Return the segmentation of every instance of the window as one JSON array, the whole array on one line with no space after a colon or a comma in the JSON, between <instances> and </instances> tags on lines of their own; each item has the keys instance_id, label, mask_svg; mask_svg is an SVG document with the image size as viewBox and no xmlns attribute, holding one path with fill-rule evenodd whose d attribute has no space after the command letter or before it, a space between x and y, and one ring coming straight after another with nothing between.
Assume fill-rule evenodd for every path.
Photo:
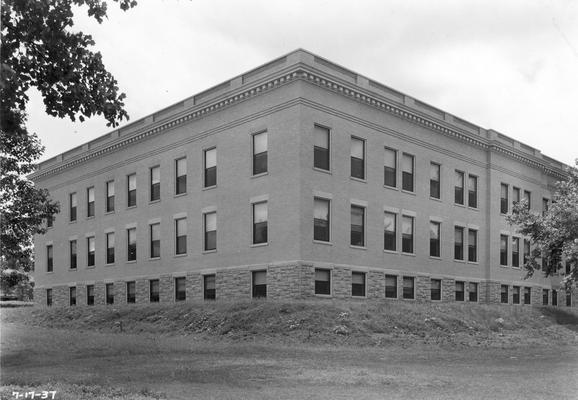
<instances>
[{"instance_id":1,"label":"window","mask_svg":"<svg viewBox=\"0 0 578 400\"><path fill-rule=\"evenodd\" d=\"M415 295L414 286L414 280L416 280L412 277L403 277L403 299L414 299L414 293Z\"/></svg>"},{"instance_id":2,"label":"window","mask_svg":"<svg viewBox=\"0 0 578 400\"><path fill-rule=\"evenodd\" d=\"M52 297L52 289L46 289L46 305L48 306L52 306L53 302Z\"/></svg>"},{"instance_id":3,"label":"window","mask_svg":"<svg viewBox=\"0 0 578 400\"><path fill-rule=\"evenodd\" d=\"M150 202L160 200L160 168L159 166L155 166L150 169Z\"/></svg>"},{"instance_id":4,"label":"window","mask_svg":"<svg viewBox=\"0 0 578 400\"><path fill-rule=\"evenodd\" d=\"M386 275L385 278L385 297L388 298L397 298L397 276L393 275Z\"/></svg>"},{"instance_id":5,"label":"window","mask_svg":"<svg viewBox=\"0 0 578 400\"><path fill-rule=\"evenodd\" d=\"M53 227L54 218L55 217L51 216L46 219L46 224L47 228L49 228Z\"/></svg>"},{"instance_id":6,"label":"window","mask_svg":"<svg viewBox=\"0 0 578 400\"><path fill-rule=\"evenodd\" d=\"M76 287L69 287L69 305L71 306L75 306L76 304Z\"/></svg>"},{"instance_id":7,"label":"window","mask_svg":"<svg viewBox=\"0 0 578 400\"><path fill-rule=\"evenodd\" d=\"M571 307L572 305L572 296L570 292L567 292L566 295L566 305L567 307Z\"/></svg>"},{"instance_id":8,"label":"window","mask_svg":"<svg viewBox=\"0 0 578 400\"><path fill-rule=\"evenodd\" d=\"M465 283L461 281L456 281L455 284L455 300L458 301L464 301L465 299Z\"/></svg>"},{"instance_id":9,"label":"window","mask_svg":"<svg viewBox=\"0 0 578 400\"><path fill-rule=\"evenodd\" d=\"M524 287L524 304L528 305L531 304L531 288L529 287Z\"/></svg>"},{"instance_id":10,"label":"window","mask_svg":"<svg viewBox=\"0 0 578 400\"><path fill-rule=\"evenodd\" d=\"M430 163L430 197L440 199L440 170L441 168L439 164L434 163Z\"/></svg>"},{"instance_id":11,"label":"window","mask_svg":"<svg viewBox=\"0 0 578 400\"><path fill-rule=\"evenodd\" d=\"M430 222L430 256L435 257L440 257L441 253L440 244L440 232L441 224L438 222Z\"/></svg>"},{"instance_id":12,"label":"window","mask_svg":"<svg viewBox=\"0 0 578 400\"><path fill-rule=\"evenodd\" d=\"M69 195L70 213L70 220L71 222L76 221L77 217L77 197L76 193L72 193Z\"/></svg>"},{"instance_id":13,"label":"window","mask_svg":"<svg viewBox=\"0 0 578 400\"><path fill-rule=\"evenodd\" d=\"M252 135L253 147L253 175L256 175L268 172L268 136L267 132L262 132Z\"/></svg>"},{"instance_id":14,"label":"window","mask_svg":"<svg viewBox=\"0 0 578 400\"><path fill-rule=\"evenodd\" d=\"M159 280L157 279L151 279L149 282L149 299L151 303L158 302L160 301L159 290Z\"/></svg>"},{"instance_id":15,"label":"window","mask_svg":"<svg viewBox=\"0 0 578 400\"><path fill-rule=\"evenodd\" d=\"M441 300L441 280L437 279L431 279L430 282L430 290L431 300Z\"/></svg>"},{"instance_id":16,"label":"window","mask_svg":"<svg viewBox=\"0 0 578 400\"><path fill-rule=\"evenodd\" d=\"M326 242L330 242L330 200L319 198L314 198L314 240Z\"/></svg>"},{"instance_id":17,"label":"window","mask_svg":"<svg viewBox=\"0 0 578 400\"><path fill-rule=\"evenodd\" d=\"M252 209L253 207L253 244L262 244L267 243L268 239L268 209L267 202L262 202L258 203L254 203Z\"/></svg>"},{"instance_id":18,"label":"window","mask_svg":"<svg viewBox=\"0 0 578 400\"><path fill-rule=\"evenodd\" d=\"M402 253L408 253L413 254L414 250L413 242L414 228L414 218L410 216L405 216L405 214L402 218Z\"/></svg>"},{"instance_id":19,"label":"window","mask_svg":"<svg viewBox=\"0 0 578 400\"><path fill-rule=\"evenodd\" d=\"M531 192L525 190L524 193L524 200L525 200L527 205L527 209L530 210L531 208Z\"/></svg>"},{"instance_id":20,"label":"window","mask_svg":"<svg viewBox=\"0 0 578 400\"><path fill-rule=\"evenodd\" d=\"M391 187L397 187L397 151L389 148L385 148L384 157L384 185Z\"/></svg>"},{"instance_id":21,"label":"window","mask_svg":"<svg viewBox=\"0 0 578 400\"><path fill-rule=\"evenodd\" d=\"M364 236L364 226L365 212L365 208L360 206L351 205L351 227L350 244L353 246L359 246L363 247L365 245Z\"/></svg>"},{"instance_id":22,"label":"window","mask_svg":"<svg viewBox=\"0 0 578 400\"><path fill-rule=\"evenodd\" d=\"M478 300L478 283L472 282L470 282L469 285L469 301L472 302L477 302Z\"/></svg>"},{"instance_id":23,"label":"window","mask_svg":"<svg viewBox=\"0 0 578 400\"><path fill-rule=\"evenodd\" d=\"M87 266L94 266L95 264L95 237L88 237L87 240Z\"/></svg>"},{"instance_id":24,"label":"window","mask_svg":"<svg viewBox=\"0 0 578 400\"><path fill-rule=\"evenodd\" d=\"M414 190L414 156L404 153L403 152L402 159L402 189L406 191L413 192Z\"/></svg>"},{"instance_id":25,"label":"window","mask_svg":"<svg viewBox=\"0 0 578 400\"><path fill-rule=\"evenodd\" d=\"M212 148L204 151L204 188L215 186L217 183L217 152L216 148Z\"/></svg>"},{"instance_id":26,"label":"window","mask_svg":"<svg viewBox=\"0 0 578 400\"><path fill-rule=\"evenodd\" d=\"M212 212L204 214L204 250L207 251L216 250L217 246L217 216L216 212Z\"/></svg>"},{"instance_id":27,"label":"window","mask_svg":"<svg viewBox=\"0 0 578 400\"><path fill-rule=\"evenodd\" d=\"M105 284L105 292L106 304L109 305L114 304L114 284L112 283L109 283Z\"/></svg>"},{"instance_id":28,"label":"window","mask_svg":"<svg viewBox=\"0 0 578 400\"><path fill-rule=\"evenodd\" d=\"M329 129L315 125L314 130L314 168L330 171L330 133Z\"/></svg>"},{"instance_id":29,"label":"window","mask_svg":"<svg viewBox=\"0 0 578 400\"><path fill-rule=\"evenodd\" d=\"M86 297L87 305L91 306L94 305L95 297L94 289L94 285L87 285L86 287L86 291L87 299Z\"/></svg>"},{"instance_id":30,"label":"window","mask_svg":"<svg viewBox=\"0 0 578 400\"><path fill-rule=\"evenodd\" d=\"M252 271L252 298L264 298L267 296L266 273L266 271Z\"/></svg>"},{"instance_id":31,"label":"window","mask_svg":"<svg viewBox=\"0 0 578 400\"><path fill-rule=\"evenodd\" d=\"M543 302L542 300L543 305L548 305L549 303L549 291L548 289L544 289L542 290L543 296Z\"/></svg>"},{"instance_id":32,"label":"window","mask_svg":"<svg viewBox=\"0 0 578 400\"><path fill-rule=\"evenodd\" d=\"M126 282L127 298L127 303L135 303L136 301L136 282L134 281L128 281L130 282Z\"/></svg>"},{"instance_id":33,"label":"window","mask_svg":"<svg viewBox=\"0 0 578 400\"><path fill-rule=\"evenodd\" d=\"M503 183L501 184L500 199L500 213L503 214L507 214L508 212L508 185Z\"/></svg>"},{"instance_id":34,"label":"window","mask_svg":"<svg viewBox=\"0 0 578 400\"><path fill-rule=\"evenodd\" d=\"M136 235L136 228L129 228L131 229L127 229L127 261L136 261L137 257Z\"/></svg>"},{"instance_id":35,"label":"window","mask_svg":"<svg viewBox=\"0 0 578 400\"><path fill-rule=\"evenodd\" d=\"M70 269L76 269L77 267L77 241L72 239L69 243L70 263Z\"/></svg>"},{"instance_id":36,"label":"window","mask_svg":"<svg viewBox=\"0 0 578 400\"><path fill-rule=\"evenodd\" d=\"M464 260L464 229L465 228L456 226L454 232L454 259L457 260Z\"/></svg>"},{"instance_id":37,"label":"window","mask_svg":"<svg viewBox=\"0 0 578 400\"><path fill-rule=\"evenodd\" d=\"M388 212L384 212L384 250L396 251L396 214Z\"/></svg>"},{"instance_id":38,"label":"window","mask_svg":"<svg viewBox=\"0 0 578 400\"><path fill-rule=\"evenodd\" d=\"M500 235L500 265L505 266L509 265L508 264L508 236L504 235Z\"/></svg>"},{"instance_id":39,"label":"window","mask_svg":"<svg viewBox=\"0 0 578 400\"><path fill-rule=\"evenodd\" d=\"M87 217L94 217L95 213L95 196L94 187L90 187L88 188L87 189Z\"/></svg>"},{"instance_id":40,"label":"window","mask_svg":"<svg viewBox=\"0 0 578 400\"><path fill-rule=\"evenodd\" d=\"M526 239L524 239L524 253L523 257L524 265L529 261L531 250L530 241Z\"/></svg>"},{"instance_id":41,"label":"window","mask_svg":"<svg viewBox=\"0 0 578 400\"><path fill-rule=\"evenodd\" d=\"M127 176L127 206L129 207L133 207L137 205L136 192L136 174L132 174Z\"/></svg>"},{"instance_id":42,"label":"window","mask_svg":"<svg viewBox=\"0 0 578 400\"><path fill-rule=\"evenodd\" d=\"M543 198L542 203L542 214L544 217L547 213L549 208L549 200L547 198Z\"/></svg>"},{"instance_id":43,"label":"window","mask_svg":"<svg viewBox=\"0 0 578 400\"><path fill-rule=\"evenodd\" d=\"M177 277L179 278L175 278L175 301L185 301L186 299L186 278L184 277Z\"/></svg>"},{"instance_id":44,"label":"window","mask_svg":"<svg viewBox=\"0 0 578 400\"><path fill-rule=\"evenodd\" d=\"M500 295L500 299L501 303L506 304L510 303L509 302L509 289L508 285L501 285Z\"/></svg>"},{"instance_id":45,"label":"window","mask_svg":"<svg viewBox=\"0 0 578 400\"><path fill-rule=\"evenodd\" d=\"M477 262L477 231L469 228L468 233L468 261L471 262Z\"/></svg>"},{"instance_id":46,"label":"window","mask_svg":"<svg viewBox=\"0 0 578 400\"><path fill-rule=\"evenodd\" d=\"M186 158L181 158L176 160L175 161L175 195L183 194L187 192L187 162Z\"/></svg>"},{"instance_id":47,"label":"window","mask_svg":"<svg viewBox=\"0 0 578 400\"><path fill-rule=\"evenodd\" d=\"M469 207L476 208L477 208L477 200L478 184L478 180L477 176L471 175L469 175L468 184L468 203Z\"/></svg>"},{"instance_id":48,"label":"window","mask_svg":"<svg viewBox=\"0 0 578 400\"><path fill-rule=\"evenodd\" d=\"M365 141L359 138L351 137L351 177L361 179L365 179Z\"/></svg>"},{"instance_id":49,"label":"window","mask_svg":"<svg viewBox=\"0 0 578 400\"><path fill-rule=\"evenodd\" d=\"M215 275L213 274L211 275L205 275L204 278L204 299L207 300L212 300L216 299L216 292Z\"/></svg>"},{"instance_id":50,"label":"window","mask_svg":"<svg viewBox=\"0 0 578 400\"><path fill-rule=\"evenodd\" d=\"M328 269L315 269L315 294L326 295L331 295L331 271Z\"/></svg>"},{"instance_id":51,"label":"window","mask_svg":"<svg viewBox=\"0 0 578 400\"><path fill-rule=\"evenodd\" d=\"M456 169L455 174L455 179L454 200L455 204L465 205L464 204L464 172L458 171Z\"/></svg>"},{"instance_id":52,"label":"window","mask_svg":"<svg viewBox=\"0 0 578 400\"><path fill-rule=\"evenodd\" d=\"M512 237L512 266L518 268L519 266L519 258L520 242L519 244L520 239L516 237Z\"/></svg>"},{"instance_id":53,"label":"window","mask_svg":"<svg viewBox=\"0 0 578 400\"><path fill-rule=\"evenodd\" d=\"M150 258L160 258L160 223L150 224Z\"/></svg>"},{"instance_id":54,"label":"window","mask_svg":"<svg viewBox=\"0 0 578 400\"><path fill-rule=\"evenodd\" d=\"M106 183L106 212L113 212L115 208L115 192L114 181L109 181L107 182Z\"/></svg>"},{"instance_id":55,"label":"window","mask_svg":"<svg viewBox=\"0 0 578 400\"><path fill-rule=\"evenodd\" d=\"M557 306L558 304L558 294L556 290L552 290L552 306Z\"/></svg>"},{"instance_id":56,"label":"window","mask_svg":"<svg viewBox=\"0 0 578 400\"><path fill-rule=\"evenodd\" d=\"M115 233L113 232L108 232L110 233L106 233L106 263L109 264L113 264L115 261Z\"/></svg>"},{"instance_id":57,"label":"window","mask_svg":"<svg viewBox=\"0 0 578 400\"><path fill-rule=\"evenodd\" d=\"M356 271L352 272L352 290L351 295L353 296L360 297L364 297L366 293L365 286L366 285L365 280L365 273L361 272L354 272Z\"/></svg>"},{"instance_id":58,"label":"window","mask_svg":"<svg viewBox=\"0 0 578 400\"><path fill-rule=\"evenodd\" d=\"M518 286L513 286L513 304L520 304L520 287Z\"/></svg>"},{"instance_id":59,"label":"window","mask_svg":"<svg viewBox=\"0 0 578 400\"><path fill-rule=\"evenodd\" d=\"M520 189L516 187L513 187L513 195L512 204L513 206L520 202Z\"/></svg>"},{"instance_id":60,"label":"window","mask_svg":"<svg viewBox=\"0 0 578 400\"><path fill-rule=\"evenodd\" d=\"M175 246L175 253L178 255L187 253L187 222L186 218L175 219L175 236L176 234L175 241L176 245Z\"/></svg>"}]
</instances>

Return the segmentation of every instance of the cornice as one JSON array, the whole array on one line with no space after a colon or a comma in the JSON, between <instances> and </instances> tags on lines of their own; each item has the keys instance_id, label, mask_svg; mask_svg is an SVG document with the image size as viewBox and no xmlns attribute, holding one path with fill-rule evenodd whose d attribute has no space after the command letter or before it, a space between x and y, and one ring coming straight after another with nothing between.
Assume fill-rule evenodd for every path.
<instances>
[{"instance_id":1,"label":"cornice","mask_svg":"<svg viewBox=\"0 0 578 400\"><path fill-rule=\"evenodd\" d=\"M330 76L306 64L300 63L278 76L274 76L264 81L248 87L238 89L213 101L194 107L172 116L158 123L143 127L125 137L121 137L112 142L104 143L93 150L89 149L83 154L78 155L70 159L34 172L29 177L34 180L38 180L60 172L90 160L121 149L136 142L144 140L181 125L204 117L265 93L296 80L301 80L312 84L355 101L375 108L425 128L481 148L487 151L496 151L525 164L538 169L557 178L564 178L564 173L552 167L545 164L538 159L527 156L508 148L501 144L483 137L477 137L445 122L393 101L386 99L378 94L351 83L347 83L336 77Z\"/></svg>"}]
</instances>

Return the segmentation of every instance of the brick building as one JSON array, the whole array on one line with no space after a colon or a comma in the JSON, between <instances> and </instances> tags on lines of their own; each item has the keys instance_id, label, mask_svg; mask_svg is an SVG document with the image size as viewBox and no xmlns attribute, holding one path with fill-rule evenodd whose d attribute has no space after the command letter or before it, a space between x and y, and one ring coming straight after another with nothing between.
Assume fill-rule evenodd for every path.
<instances>
[{"instance_id":1,"label":"brick building","mask_svg":"<svg viewBox=\"0 0 578 400\"><path fill-rule=\"evenodd\" d=\"M486 130L306 51L300 49L46 161L31 177L37 185L49 189L62 208L46 234L36 237L35 299L39 304L70 305L166 302L209 299L321 297L564 305L574 302L559 287L559 277L524 280L521 266L530 244L504 220L514 201L527 197L536 213L547 207L554 182L563 176L563 165L530 147L493 130Z\"/></svg>"}]
</instances>

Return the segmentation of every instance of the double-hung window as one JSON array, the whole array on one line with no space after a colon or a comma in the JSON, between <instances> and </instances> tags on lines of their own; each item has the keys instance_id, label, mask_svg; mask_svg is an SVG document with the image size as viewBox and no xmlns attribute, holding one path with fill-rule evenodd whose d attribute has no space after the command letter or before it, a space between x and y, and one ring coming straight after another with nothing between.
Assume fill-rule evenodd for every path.
<instances>
[{"instance_id":1,"label":"double-hung window","mask_svg":"<svg viewBox=\"0 0 578 400\"><path fill-rule=\"evenodd\" d=\"M160 301L160 284L158 279L152 279L150 280L149 281L149 299L151 303Z\"/></svg>"},{"instance_id":2,"label":"double-hung window","mask_svg":"<svg viewBox=\"0 0 578 400\"><path fill-rule=\"evenodd\" d=\"M133 207L137 205L136 191L137 187L136 180L136 174L132 174L127 176L127 207Z\"/></svg>"},{"instance_id":3,"label":"double-hung window","mask_svg":"<svg viewBox=\"0 0 578 400\"><path fill-rule=\"evenodd\" d=\"M501 285L500 296L500 302L503 304L508 304L509 302L509 289L508 285Z\"/></svg>"},{"instance_id":4,"label":"double-hung window","mask_svg":"<svg viewBox=\"0 0 578 400\"><path fill-rule=\"evenodd\" d=\"M327 295L331 295L331 270L327 269L315 269L315 294Z\"/></svg>"},{"instance_id":5,"label":"double-hung window","mask_svg":"<svg viewBox=\"0 0 578 400\"><path fill-rule=\"evenodd\" d=\"M88 188L87 189L87 217L94 217L95 213L95 194L94 187L90 187Z\"/></svg>"},{"instance_id":6,"label":"double-hung window","mask_svg":"<svg viewBox=\"0 0 578 400\"><path fill-rule=\"evenodd\" d=\"M353 246L358 246L362 247L365 246L364 224L365 220L365 208L361 206L351 205L351 209L350 244Z\"/></svg>"},{"instance_id":7,"label":"double-hung window","mask_svg":"<svg viewBox=\"0 0 578 400\"><path fill-rule=\"evenodd\" d=\"M315 125L314 128L314 168L330 171L330 129Z\"/></svg>"},{"instance_id":8,"label":"double-hung window","mask_svg":"<svg viewBox=\"0 0 578 400\"><path fill-rule=\"evenodd\" d=\"M88 237L87 240L87 266L94 266L95 264L95 237Z\"/></svg>"},{"instance_id":9,"label":"double-hung window","mask_svg":"<svg viewBox=\"0 0 578 400\"><path fill-rule=\"evenodd\" d=\"M69 196L69 206L70 214L69 212L70 220L71 222L76 221L77 217L77 194L72 192Z\"/></svg>"},{"instance_id":10,"label":"double-hung window","mask_svg":"<svg viewBox=\"0 0 578 400\"><path fill-rule=\"evenodd\" d=\"M70 269L77 269L77 240L72 240L69 242L70 262Z\"/></svg>"},{"instance_id":11,"label":"double-hung window","mask_svg":"<svg viewBox=\"0 0 578 400\"><path fill-rule=\"evenodd\" d=\"M208 251L217 250L217 213L215 212L204 213L204 250Z\"/></svg>"},{"instance_id":12,"label":"double-hung window","mask_svg":"<svg viewBox=\"0 0 578 400\"><path fill-rule=\"evenodd\" d=\"M531 192L526 190L524 190L524 199L526 202L526 206L529 211L531 208Z\"/></svg>"},{"instance_id":13,"label":"double-hung window","mask_svg":"<svg viewBox=\"0 0 578 400\"><path fill-rule=\"evenodd\" d=\"M458 301L464 301L465 299L465 283L462 281L456 281L455 284L455 300Z\"/></svg>"},{"instance_id":14,"label":"double-hung window","mask_svg":"<svg viewBox=\"0 0 578 400\"><path fill-rule=\"evenodd\" d=\"M351 162L350 160L351 168L351 177L361 179L365 179L365 140L354 137L351 137Z\"/></svg>"},{"instance_id":15,"label":"double-hung window","mask_svg":"<svg viewBox=\"0 0 578 400\"><path fill-rule=\"evenodd\" d=\"M507 214L508 212L508 206L509 202L508 197L508 190L509 188L507 184L502 183L500 187L500 213L503 214Z\"/></svg>"},{"instance_id":16,"label":"double-hung window","mask_svg":"<svg viewBox=\"0 0 578 400\"><path fill-rule=\"evenodd\" d=\"M217 184L217 148L212 148L204 151L204 187L206 188L214 186Z\"/></svg>"},{"instance_id":17,"label":"double-hung window","mask_svg":"<svg viewBox=\"0 0 578 400\"><path fill-rule=\"evenodd\" d=\"M352 274L352 290L351 295L354 296L364 297L366 294L366 274L363 272L358 272L354 271Z\"/></svg>"},{"instance_id":18,"label":"double-hung window","mask_svg":"<svg viewBox=\"0 0 578 400\"><path fill-rule=\"evenodd\" d=\"M520 240L518 237L513 237L512 240L512 266L517 268L520 266L519 263Z\"/></svg>"},{"instance_id":19,"label":"double-hung window","mask_svg":"<svg viewBox=\"0 0 578 400\"><path fill-rule=\"evenodd\" d=\"M524 246L523 263L526 264L529 260L531 253L531 248L530 241L526 239L524 239Z\"/></svg>"},{"instance_id":20,"label":"double-hung window","mask_svg":"<svg viewBox=\"0 0 578 400\"><path fill-rule=\"evenodd\" d=\"M150 168L150 202L160 200L160 169L159 165L154 167Z\"/></svg>"},{"instance_id":21,"label":"double-hung window","mask_svg":"<svg viewBox=\"0 0 578 400\"><path fill-rule=\"evenodd\" d=\"M86 293L87 299L86 297L87 305L91 306L94 305L95 295L94 289L94 285L87 285L86 288Z\"/></svg>"},{"instance_id":22,"label":"double-hung window","mask_svg":"<svg viewBox=\"0 0 578 400\"><path fill-rule=\"evenodd\" d=\"M175 195L183 194L187 192L187 161L185 157L175 160Z\"/></svg>"},{"instance_id":23,"label":"double-hung window","mask_svg":"<svg viewBox=\"0 0 578 400\"><path fill-rule=\"evenodd\" d=\"M414 217L404 215L402 218L402 252L412 254L414 253L414 245L413 241L414 233Z\"/></svg>"},{"instance_id":24,"label":"double-hung window","mask_svg":"<svg viewBox=\"0 0 578 400\"><path fill-rule=\"evenodd\" d=\"M469 175L468 180L468 206L473 208L477 208L478 206L477 202L478 184L478 180L477 176L471 175Z\"/></svg>"},{"instance_id":25,"label":"double-hung window","mask_svg":"<svg viewBox=\"0 0 578 400\"><path fill-rule=\"evenodd\" d=\"M150 258L156 258L160 257L160 223L155 223L150 225Z\"/></svg>"},{"instance_id":26,"label":"double-hung window","mask_svg":"<svg viewBox=\"0 0 578 400\"><path fill-rule=\"evenodd\" d=\"M431 162L430 165L430 197L437 199L440 199L441 194L440 191L440 175L441 165Z\"/></svg>"},{"instance_id":27,"label":"double-hung window","mask_svg":"<svg viewBox=\"0 0 578 400\"><path fill-rule=\"evenodd\" d=\"M268 242L268 205L266 201L262 202L252 204L253 218L253 244L263 244Z\"/></svg>"},{"instance_id":28,"label":"double-hung window","mask_svg":"<svg viewBox=\"0 0 578 400\"><path fill-rule=\"evenodd\" d=\"M389 212L384 212L384 250L395 251L397 250L396 243L396 226L397 214Z\"/></svg>"},{"instance_id":29,"label":"double-hung window","mask_svg":"<svg viewBox=\"0 0 578 400\"><path fill-rule=\"evenodd\" d=\"M174 279L175 289L175 301L185 301L186 299L186 278L184 277L178 277Z\"/></svg>"},{"instance_id":30,"label":"double-hung window","mask_svg":"<svg viewBox=\"0 0 578 400\"><path fill-rule=\"evenodd\" d=\"M393 188L397 187L397 151L389 148L385 148L384 155L384 185L389 187L393 187Z\"/></svg>"},{"instance_id":31,"label":"double-hung window","mask_svg":"<svg viewBox=\"0 0 578 400\"><path fill-rule=\"evenodd\" d=\"M186 254L187 252L187 222L186 218L175 219L175 252L177 255Z\"/></svg>"},{"instance_id":32,"label":"double-hung window","mask_svg":"<svg viewBox=\"0 0 578 400\"><path fill-rule=\"evenodd\" d=\"M71 306L75 306L76 304L76 299L77 301L76 294L77 294L76 287L69 287L69 305Z\"/></svg>"},{"instance_id":33,"label":"double-hung window","mask_svg":"<svg viewBox=\"0 0 578 400\"><path fill-rule=\"evenodd\" d=\"M106 212L113 212L115 209L115 190L114 181L109 181L107 182L106 183Z\"/></svg>"},{"instance_id":34,"label":"double-hung window","mask_svg":"<svg viewBox=\"0 0 578 400\"><path fill-rule=\"evenodd\" d=\"M409 192L414 192L414 156L404 153L402 155L402 189Z\"/></svg>"},{"instance_id":35,"label":"double-hung window","mask_svg":"<svg viewBox=\"0 0 578 400\"><path fill-rule=\"evenodd\" d=\"M430 287L431 300L441 300L441 280L439 279L431 279L430 281L431 289Z\"/></svg>"},{"instance_id":36,"label":"double-hung window","mask_svg":"<svg viewBox=\"0 0 578 400\"><path fill-rule=\"evenodd\" d=\"M252 298L263 298L267 297L267 286L266 282L267 276L266 271L252 271Z\"/></svg>"},{"instance_id":37,"label":"double-hung window","mask_svg":"<svg viewBox=\"0 0 578 400\"><path fill-rule=\"evenodd\" d=\"M512 206L514 206L518 203L519 203L521 199L520 194L521 192L519 188L515 187L513 187L512 194L513 194L512 199Z\"/></svg>"},{"instance_id":38,"label":"double-hung window","mask_svg":"<svg viewBox=\"0 0 578 400\"><path fill-rule=\"evenodd\" d=\"M48 245L46 246L47 264L47 272L53 272L53 245Z\"/></svg>"},{"instance_id":39,"label":"double-hung window","mask_svg":"<svg viewBox=\"0 0 578 400\"><path fill-rule=\"evenodd\" d=\"M127 229L127 261L136 261L137 257L137 251L136 232L136 228L131 228Z\"/></svg>"},{"instance_id":40,"label":"double-hung window","mask_svg":"<svg viewBox=\"0 0 578 400\"><path fill-rule=\"evenodd\" d=\"M207 300L212 300L216 299L216 278L215 274L212 274L208 275L204 275L203 280L203 287L204 299Z\"/></svg>"},{"instance_id":41,"label":"double-hung window","mask_svg":"<svg viewBox=\"0 0 578 400\"><path fill-rule=\"evenodd\" d=\"M478 283L472 282L470 282L469 285L469 301L472 302L477 302L478 300Z\"/></svg>"},{"instance_id":42,"label":"double-hung window","mask_svg":"<svg viewBox=\"0 0 578 400\"><path fill-rule=\"evenodd\" d=\"M440 237L441 233L441 223L432 221L430 223L430 256L435 257L441 257L441 241Z\"/></svg>"},{"instance_id":43,"label":"double-hung window","mask_svg":"<svg viewBox=\"0 0 578 400\"><path fill-rule=\"evenodd\" d=\"M528 304L527 305L531 304L531 288L529 287L524 287L524 304Z\"/></svg>"},{"instance_id":44,"label":"double-hung window","mask_svg":"<svg viewBox=\"0 0 578 400\"><path fill-rule=\"evenodd\" d=\"M454 230L454 259L457 260L464 260L464 228L462 227L456 226Z\"/></svg>"},{"instance_id":45,"label":"double-hung window","mask_svg":"<svg viewBox=\"0 0 578 400\"><path fill-rule=\"evenodd\" d=\"M253 175L256 175L268 172L268 135L266 131L252 135L253 147Z\"/></svg>"},{"instance_id":46,"label":"double-hung window","mask_svg":"<svg viewBox=\"0 0 578 400\"><path fill-rule=\"evenodd\" d=\"M397 298L397 276L393 275L385 275L385 297L388 298Z\"/></svg>"},{"instance_id":47,"label":"double-hung window","mask_svg":"<svg viewBox=\"0 0 578 400\"><path fill-rule=\"evenodd\" d=\"M114 304L114 284L112 283L109 283L105 284L105 292L106 304L109 305Z\"/></svg>"},{"instance_id":48,"label":"double-hung window","mask_svg":"<svg viewBox=\"0 0 578 400\"><path fill-rule=\"evenodd\" d=\"M415 297L415 278L413 277L403 277L403 299L414 299Z\"/></svg>"},{"instance_id":49,"label":"double-hung window","mask_svg":"<svg viewBox=\"0 0 578 400\"><path fill-rule=\"evenodd\" d=\"M108 232L110 233L106 233L106 263L109 264L113 264L115 261L115 233L113 232Z\"/></svg>"},{"instance_id":50,"label":"double-hung window","mask_svg":"<svg viewBox=\"0 0 578 400\"><path fill-rule=\"evenodd\" d=\"M326 242L330 242L330 200L325 199L321 198L314 198L314 240Z\"/></svg>"},{"instance_id":51,"label":"double-hung window","mask_svg":"<svg viewBox=\"0 0 578 400\"><path fill-rule=\"evenodd\" d=\"M454 199L454 203L457 204L464 205L464 172L456 170L455 172L455 176Z\"/></svg>"},{"instance_id":52,"label":"double-hung window","mask_svg":"<svg viewBox=\"0 0 578 400\"><path fill-rule=\"evenodd\" d=\"M136 301L136 282L134 281L128 281L126 283L127 303L135 303Z\"/></svg>"},{"instance_id":53,"label":"double-hung window","mask_svg":"<svg viewBox=\"0 0 578 400\"><path fill-rule=\"evenodd\" d=\"M477 230L472 229L468 229L468 261L471 262L477 262L477 240L478 234Z\"/></svg>"},{"instance_id":54,"label":"double-hung window","mask_svg":"<svg viewBox=\"0 0 578 400\"><path fill-rule=\"evenodd\" d=\"M506 235L500 235L500 265L505 266L509 265L508 264L508 236Z\"/></svg>"}]
</instances>

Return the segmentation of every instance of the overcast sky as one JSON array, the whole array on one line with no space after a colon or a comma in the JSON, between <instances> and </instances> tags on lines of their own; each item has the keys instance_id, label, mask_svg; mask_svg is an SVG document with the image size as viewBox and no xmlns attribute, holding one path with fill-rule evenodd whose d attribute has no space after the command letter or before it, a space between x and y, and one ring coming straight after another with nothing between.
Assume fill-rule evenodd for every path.
<instances>
[{"instance_id":1,"label":"overcast sky","mask_svg":"<svg viewBox=\"0 0 578 400\"><path fill-rule=\"evenodd\" d=\"M109 3L109 18L100 25L86 16L86 8L76 13L74 29L93 35L108 70L115 76L122 91L126 93L126 108L133 121L298 48L306 49L352 70L485 128L491 128L539 149L545 154L571 165L578 153L578 1L568 0L391 1L241 0L140 0L137 7L127 12L120 11L114 2ZM94 118L81 124L46 116L40 95L31 92L28 127L39 135L46 148L44 160L110 131L102 118Z\"/></svg>"}]
</instances>

